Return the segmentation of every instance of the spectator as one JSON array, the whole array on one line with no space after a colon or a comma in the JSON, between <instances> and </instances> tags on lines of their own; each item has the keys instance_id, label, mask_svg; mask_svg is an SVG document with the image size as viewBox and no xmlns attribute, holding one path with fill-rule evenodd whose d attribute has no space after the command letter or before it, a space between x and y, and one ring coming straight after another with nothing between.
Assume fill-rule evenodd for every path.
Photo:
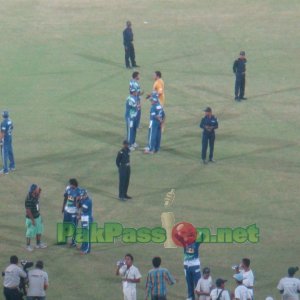
<instances>
[{"instance_id":1,"label":"spectator","mask_svg":"<svg viewBox=\"0 0 300 300\"><path fill-rule=\"evenodd\" d=\"M46 291L49 285L48 280L48 274L44 271L43 270L43 261L37 261L36 264L36 269L33 269L28 272L28 285L29 287L27 293L27 300L44 300L46 299L46 295L45 291Z\"/></svg>"},{"instance_id":2,"label":"spectator","mask_svg":"<svg viewBox=\"0 0 300 300\"><path fill-rule=\"evenodd\" d=\"M210 299L215 300L229 300L231 299L229 294L228 290L225 290L225 282L227 282L228 281L220 278L216 280L216 288L211 291L210 295Z\"/></svg>"},{"instance_id":3,"label":"spectator","mask_svg":"<svg viewBox=\"0 0 300 300\"><path fill-rule=\"evenodd\" d=\"M26 278L27 276L25 272L18 266L18 257L14 255L10 257L10 265L5 269L4 274L4 283L3 281L4 290L3 292L6 300L21 300L22 298L20 292L19 293L20 278Z\"/></svg>"},{"instance_id":4,"label":"spectator","mask_svg":"<svg viewBox=\"0 0 300 300\"><path fill-rule=\"evenodd\" d=\"M282 295L282 300L299 300L300 286L300 280L294 277L295 273L300 269L297 267L290 267L288 270L288 276L281 279L278 284L277 288L280 292Z\"/></svg>"},{"instance_id":5,"label":"spectator","mask_svg":"<svg viewBox=\"0 0 300 300\"><path fill-rule=\"evenodd\" d=\"M197 284L195 291L196 294L199 295L199 300L210 300L210 295L213 284L212 282L212 278L210 275L210 269L207 267L203 269L203 277L200 278Z\"/></svg>"},{"instance_id":6,"label":"spectator","mask_svg":"<svg viewBox=\"0 0 300 300\"><path fill-rule=\"evenodd\" d=\"M145 299L147 300L150 295L151 295L151 300L167 300L167 293L166 282L170 285L172 285L176 282L172 275L170 273L166 268L162 268L160 267L161 263L161 258L159 257L153 257L152 262L154 269L151 269L148 273L146 285L146 297Z\"/></svg>"}]
</instances>

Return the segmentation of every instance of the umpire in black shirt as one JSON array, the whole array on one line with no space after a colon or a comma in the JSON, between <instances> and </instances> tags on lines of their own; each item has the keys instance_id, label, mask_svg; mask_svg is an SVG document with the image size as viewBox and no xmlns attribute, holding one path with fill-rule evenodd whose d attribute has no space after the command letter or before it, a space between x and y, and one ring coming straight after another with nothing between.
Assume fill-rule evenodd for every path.
<instances>
[{"instance_id":1,"label":"umpire in black shirt","mask_svg":"<svg viewBox=\"0 0 300 300\"><path fill-rule=\"evenodd\" d=\"M124 142L123 140L123 147L118 153L116 159L116 164L118 168L119 172L119 200L124 201L127 199L131 199L131 197L127 195L128 188L130 179L130 155L129 142L125 140Z\"/></svg>"},{"instance_id":2,"label":"umpire in black shirt","mask_svg":"<svg viewBox=\"0 0 300 300\"><path fill-rule=\"evenodd\" d=\"M246 65L247 61L245 55L245 51L241 51L240 54L239 58L234 61L233 67L233 71L236 76L235 85L235 100L238 101L242 100L246 100L245 96L244 98L245 90L245 83L246 69Z\"/></svg>"},{"instance_id":3,"label":"umpire in black shirt","mask_svg":"<svg viewBox=\"0 0 300 300\"><path fill-rule=\"evenodd\" d=\"M135 60L135 51L133 43L133 38L132 25L130 21L127 21L126 23L126 27L123 32L123 41L125 53L125 62L126 68L138 67ZM130 62L131 60L131 64L130 66Z\"/></svg>"}]
</instances>

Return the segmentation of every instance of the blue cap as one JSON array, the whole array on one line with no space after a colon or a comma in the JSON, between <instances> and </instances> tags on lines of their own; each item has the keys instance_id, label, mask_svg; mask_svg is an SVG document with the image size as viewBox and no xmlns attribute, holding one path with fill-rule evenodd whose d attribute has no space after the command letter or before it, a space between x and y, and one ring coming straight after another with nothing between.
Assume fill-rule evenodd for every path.
<instances>
[{"instance_id":1,"label":"blue cap","mask_svg":"<svg viewBox=\"0 0 300 300\"><path fill-rule=\"evenodd\" d=\"M150 99L151 101L158 102L159 98L159 96L157 92L153 91L151 94Z\"/></svg>"},{"instance_id":2,"label":"blue cap","mask_svg":"<svg viewBox=\"0 0 300 300\"><path fill-rule=\"evenodd\" d=\"M241 273L236 273L238 274L234 274L233 277L233 278L239 282L242 282L244 278L243 279L243 274Z\"/></svg>"},{"instance_id":3,"label":"blue cap","mask_svg":"<svg viewBox=\"0 0 300 300\"><path fill-rule=\"evenodd\" d=\"M9 112L7 111L3 111L2 114L3 119L4 118L8 118L9 116Z\"/></svg>"},{"instance_id":4,"label":"blue cap","mask_svg":"<svg viewBox=\"0 0 300 300\"><path fill-rule=\"evenodd\" d=\"M35 184L31 184L30 189L29 187L29 191L30 195L33 191L35 191L38 186Z\"/></svg>"}]
</instances>

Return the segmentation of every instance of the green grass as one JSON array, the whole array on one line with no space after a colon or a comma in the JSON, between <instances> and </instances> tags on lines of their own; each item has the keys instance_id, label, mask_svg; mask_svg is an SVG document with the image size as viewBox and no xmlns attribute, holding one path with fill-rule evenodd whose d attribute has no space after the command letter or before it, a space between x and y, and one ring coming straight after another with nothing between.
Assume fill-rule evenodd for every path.
<instances>
[{"instance_id":1,"label":"green grass","mask_svg":"<svg viewBox=\"0 0 300 300\"><path fill-rule=\"evenodd\" d=\"M173 209L177 221L188 221L197 226L209 228L246 226L255 223L260 229L260 242L256 244L203 245L200 252L203 266L210 266L214 280L220 276L230 279L227 288L234 289L230 266L244 257L250 257L257 277L255 292L257 299L264 299L268 294L279 300L276 285L289 267L298 263L300 241L298 237L299 217L298 192L300 164L299 153L299 71L297 67L300 44L298 26L300 5L298 1L237 1L182 0L98 1L67 0L59 1L1 1L2 13L1 42L0 108L8 108L15 125L14 142L17 171L13 174L0 178L1 204L1 252L0 265L4 269L10 255L17 254L20 258L43 259L50 278L49 299L121 299L121 282L114 275L115 261L130 251L144 278L138 289L138 299L143 299L144 280L153 255L161 255L164 264L179 280L178 284L170 289L169 299L185 299L185 282L182 269L182 249L165 249L160 245L125 245L119 242L114 245L94 245L91 256L81 257L71 250L55 245L56 225L63 218L60 213L64 188L69 177L77 177L81 185L89 190L94 202L94 217L101 227L104 222L117 221L128 227L160 226L160 214L164 211L163 198L171 188L176 188L176 201ZM134 199L125 204L117 201L117 172L114 160L124 136L124 106L131 72L124 68L121 34L127 18L133 23L137 61L141 66L141 85L147 92L151 91L153 70L161 69L166 86L166 101L167 127L162 142L162 151L154 156L145 156L140 152L132 153L132 174L130 192ZM47 250L28 253L24 250L24 200L28 187L33 181L42 186L41 208L46 228L44 240L50 245ZM215 153L217 164L206 166L200 165L200 131L198 124L203 114L202 109L209 104L219 119ZM233 85L232 64L240 49L245 49L248 58L246 94L249 100L239 104L233 102ZM146 144L149 105L144 103L142 120L143 128L138 132L137 141L142 145Z\"/></svg>"}]
</instances>

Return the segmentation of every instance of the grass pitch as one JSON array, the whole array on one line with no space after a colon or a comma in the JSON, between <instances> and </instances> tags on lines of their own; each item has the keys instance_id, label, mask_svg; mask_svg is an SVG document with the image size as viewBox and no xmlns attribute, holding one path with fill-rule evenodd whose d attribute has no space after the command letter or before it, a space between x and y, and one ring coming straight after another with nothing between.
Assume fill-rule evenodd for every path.
<instances>
[{"instance_id":1,"label":"grass pitch","mask_svg":"<svg viewBox=\"0 0 300 300\"><path fill-rule=\"evenodd\" d=\"M114 275L115 261L130 251L143 276L142 283L138 285L138 299L142 299L147 270L151 268L151 260L154 255L161 255L164 264L180 281L169 292L169 299L185 299L185 282L182 267L182 249L165 249L160 245L125 245L119 242L113 245L94 245L90 256L80 257L75 251L55 245L56 223L62 220L61 207L64 188L69 177L77 177L81 186L88 188L94 202L94 219L101 226L104 222L117 221L128 227L160 226L160 214L164 211L163 198L172 187L176 190L176 200L172 209L178 221L188 221L199 227L230 227L245 226L256 223L260 230L260 242L256 244L203 245L200 251L202 266L211 266L213 278L222 277L230 279L226 287L234 289L230 266L244 257L250 257L256 276L255 294L257 299L264 299L268 294L279 300L276 288L279 279L284 276L289 266L298 264L300 241L298 237L299 219L298 191L299 179L299 70L296 66L299 59L300 38L297 29L300 7L299 1L212 1L204 0L134 1L68 1L21 1L1 1L2 25L0 29L1 44L0 107L8 109L15 124L14 141L17 172L0 178L2 213L0 221L1 251L0 265L4 268L10 255L16 254L20 257L34 260L43 259L50 279L48 299L121 299L121 282ZM145 156L139 151L132 154L132 174L129 193L135 198L125 204L117 201L117 171L115 165L115 156L124 137L124 102L127 96L131 72L125 69L121 33L128 18L133 24L137 62L141 67L141 86L146 91L151 91L153 70L161 70L166 84L166 103L167 125L162 141L162 152L153 156ZM46 227L44 239L49 245L49 249L27 253L24 249L24 200L28 186L35 181L43 188L41 211ZM198 127L203 107L211 106L220 123L214 152L218 164L206 166L200 165L200 131ZM232 64L241 49L245 50L248 58L246 95L249 100L234 104ZM137 143L146 146L149 104L143 103L142 128L137 134Z\"/></svg>"}]
</instances>

